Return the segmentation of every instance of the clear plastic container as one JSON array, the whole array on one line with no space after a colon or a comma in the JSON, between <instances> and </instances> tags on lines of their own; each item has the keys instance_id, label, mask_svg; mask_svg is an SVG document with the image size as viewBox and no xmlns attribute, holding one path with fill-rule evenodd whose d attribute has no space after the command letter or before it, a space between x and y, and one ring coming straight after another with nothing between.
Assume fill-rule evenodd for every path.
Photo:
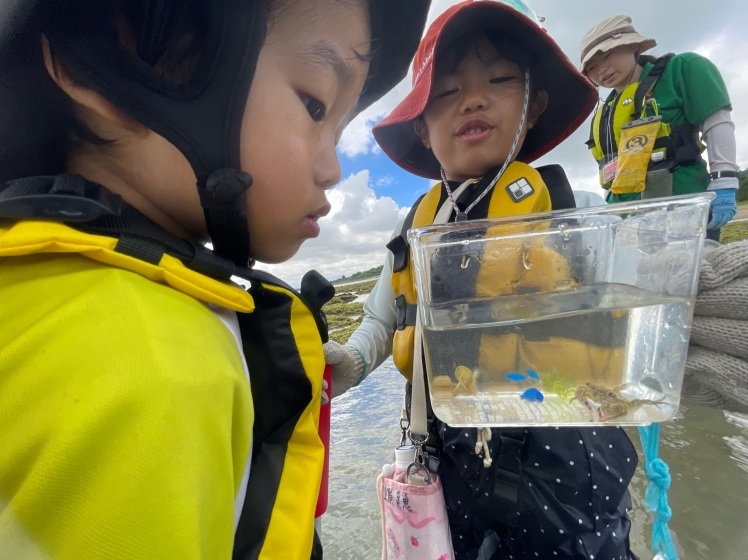
<instances>
[{"instance_id":1,"label":"clear plastic container","mask_svg":"<svg viewBox=\"0 0 748 560\"><path fill-rule=\"evenodd\" d=\"M411 229L408 235L414 259L431 402L436 416L452 426L531 426L647 424L672 419L678 408L711 193L496 219L481 220Z\"/></svg>"}]
</instances>

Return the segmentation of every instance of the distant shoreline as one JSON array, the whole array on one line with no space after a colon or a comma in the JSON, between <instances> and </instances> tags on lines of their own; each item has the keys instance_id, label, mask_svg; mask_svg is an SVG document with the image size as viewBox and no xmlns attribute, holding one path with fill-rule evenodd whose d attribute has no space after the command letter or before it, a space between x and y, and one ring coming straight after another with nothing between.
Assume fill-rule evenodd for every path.
<instances>
[{"instance_id":1,"label":"distant shoreline","mask_svg":"<svg viewBox=\"0 0 748 560\"><path fill-rule=\"evenodd\" d=\"M339 287L353 285L366 282L378 280L380 274L376 274L378 275L357 278L353 279L344 279L336 280L331 282L334 287Z\"/></svg>"}]
</instances>

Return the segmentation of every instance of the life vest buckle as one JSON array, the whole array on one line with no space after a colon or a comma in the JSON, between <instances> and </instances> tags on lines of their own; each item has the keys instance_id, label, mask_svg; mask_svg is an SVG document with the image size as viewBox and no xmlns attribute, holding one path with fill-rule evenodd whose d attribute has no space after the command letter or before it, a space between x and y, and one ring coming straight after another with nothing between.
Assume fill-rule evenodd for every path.
<instances>
[{"instance_id":1,"label":"life vest buckle","mask_svg":"<svg viewBox=\"0 0 748 560\"><path fill-rule=\"evenodd\" d=\"M122 207L122 199L99 185L88 181L79 175L63 174L54 177L42 176L13 180L0 186L0 218L18 219L35 218L58 220L66 222L88 222L103 216L120 214Z\"/></svg>"},{"instance_id":2,"label":"life vest buckle","mask_svg":"<svg viewBox=\"0 0 748 560\"><path fill-rule=\"evenodd\" d=\"M398 272L405 269L408 263L409 246L404 232L389 241L386 246L388 250L390 250L393 255L393 272Z\"/></svg>"},{"instance_id":3,"label":"life vest buckle","mask_svg":"<svg viewBox=\"0 0 748 560\"><path fill-rule=\"evenodd\" d=\"M409 304L406 300L404 295L400 295L395 298L396 310L396 330L402 330L409 326L414 326L416 322L417 304Z\"/></svg>"}]
</instances>

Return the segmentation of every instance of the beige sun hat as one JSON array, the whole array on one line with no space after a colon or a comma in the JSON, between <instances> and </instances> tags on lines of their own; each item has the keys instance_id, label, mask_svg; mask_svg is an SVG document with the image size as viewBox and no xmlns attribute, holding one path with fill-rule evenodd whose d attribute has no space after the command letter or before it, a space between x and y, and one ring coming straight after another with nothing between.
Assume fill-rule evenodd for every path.
<instances>
[{"instance_id":1,"label":"beige sun hat","mask_svg":"<svg viewBox=\"0 0 748 560\"><path fill-rule=\"evenodd\" d=\"M581 57L580 71L584 73L586 64L597 52L605 52L622 45L640 45L640 53L652 48L658 44L654 39L645 37L637 32L632 23L631 17L624 15L615 15L600 22L587 31L580 44Z\"/></svg>"}]
</instances>

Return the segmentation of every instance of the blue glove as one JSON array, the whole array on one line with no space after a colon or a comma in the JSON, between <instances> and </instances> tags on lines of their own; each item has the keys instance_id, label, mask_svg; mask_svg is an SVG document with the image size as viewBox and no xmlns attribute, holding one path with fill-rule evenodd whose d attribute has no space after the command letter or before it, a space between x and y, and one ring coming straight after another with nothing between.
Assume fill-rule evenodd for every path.
<instances>
[{"instance_id":1,"label":"blue glove","mask_svg":"<svg viewBox=\"0 0 748 560\"><path fill-rule=\"evenodd\" d=\"M734 189L726 188L712 190L717 195L712 201L710 211L711 215L711 219L707 225L707 229L718 229L725 225L733 218L737 211L736 192Z\"/></svg>"}]
</instances>

